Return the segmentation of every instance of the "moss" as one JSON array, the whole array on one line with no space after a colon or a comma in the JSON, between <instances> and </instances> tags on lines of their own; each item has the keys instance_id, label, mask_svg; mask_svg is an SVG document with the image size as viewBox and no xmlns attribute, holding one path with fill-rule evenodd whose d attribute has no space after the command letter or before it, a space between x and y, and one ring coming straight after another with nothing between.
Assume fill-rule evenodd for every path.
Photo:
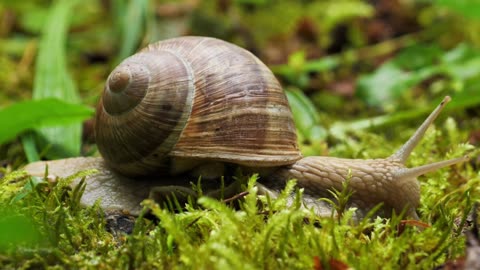
<instances>
[{"instance_id":1,"label":"moss","mask_svg":"<svg viewBox=\"0 0 480 270\"><path fill-rule=\"evenodd\" d=\"M149 200L144 201L145 209L150 209L152 218L148 219L143 215L137 218L132 234L108 233L105 216L98 206L84 208L80 206L79 199L86 183L82 182L74 189L69 188L68 183L77 177L83 177L90 172L82 172L67 179L49 180L32 178L20 171L11 172L3 177L0 192L1 205L0 238L8 240L0 248L0 265L4 268L50 268L153 269L309 269L321 266L327 269L337 264L345 265L358 269L430 269L465 255L465 238L463 233L474 222L471 218L474 203L480 200L480 176L468 163L451 168L441 170L420 178L422 186L422 199L419 211L422 222L404 221L400 215L389 219L368 219L356 224L352 222L353 210L343 209L340 219L320 218L301 206L302 190L294 191L295 181L290 181L281 197L276 199L258 196L255 185L256 177L245 178L247 194L233 204L205 197L185 206L183 210L174 212ZM442 126L430 130L409 161L412 166L461 155L472 148L466 144L452 144L463 136L453 121L447 120ZM335 148L352 150L346 155L357 156L360 149L369 149L367 143L356 142L348 147L348 142ZM373 143L381 145L387 140L381 136L366 134L358 137L376 137ZM298 193L294 203L287 203L287 196L292 192ZM337 191L336 195L348 200L348 192ZM376 150L373 156L392 149Z\"/></svg>"}]
</instances>

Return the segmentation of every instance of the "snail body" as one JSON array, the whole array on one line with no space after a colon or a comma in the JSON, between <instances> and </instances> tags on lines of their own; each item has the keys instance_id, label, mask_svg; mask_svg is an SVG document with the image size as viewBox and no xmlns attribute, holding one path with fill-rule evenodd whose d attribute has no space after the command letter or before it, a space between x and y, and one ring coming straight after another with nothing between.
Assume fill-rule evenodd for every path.
<instances>
[{"instance_id":1,"label":"snail body","mask_svg":"<svg viewBox=\"0 0 480 270\"><path fill-rule=\"evenodd\" d=\"M415 168L405 168L405 163L410 153L450 98L446 98L429 116L407 143L391 156L384 159L359 160L328 157L302 157L296 141L295 127L285 94L272 73L259 59L249 52L237 46L214 38L196 37L182 37L155 43L126 59L110 73L97 109L95 130L97 143L102 158L78 158L34 163L27 166L26 170L35 175L42 175L47 162L50 174L63 177L84 169L97 169L98 173L89 177L82 200L83 204L92 204L99 198L104 208L121 208L134 214L140 212L140 202L159 188L163 190L189 192L189 182L185 181L183 173L194 171L193 176L201 176L213 171L211 178L217 178L226 173L224 166L238 166L249 170L266 172L259 179L262 190L272 193L280 191L288 179L297 179L297 185L305 189L306 205L314 207L319 215L331 215L331 206L316 199L331 196L329 189L341 190L343 181L349 181L349 187L353 192L349 205L359 208L359 217L380 203L384 204L382 215L387 216L393 211L399 213L405 210L410 217L416 218L415 209L418 205L420 197L419 185L416 177L430 171L466 160L466 157L443 161Z\"/></svg>"}]
</instances>

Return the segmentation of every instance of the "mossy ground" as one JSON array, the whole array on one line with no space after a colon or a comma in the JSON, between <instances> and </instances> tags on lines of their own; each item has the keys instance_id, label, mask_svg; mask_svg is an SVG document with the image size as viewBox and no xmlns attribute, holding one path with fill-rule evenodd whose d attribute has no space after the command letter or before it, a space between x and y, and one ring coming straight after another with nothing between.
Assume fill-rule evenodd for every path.
<instances>
[{"instance_id":1,"label":"mossy ground","mask_svg":"<svg viewBox=\"0 0 480 270\"><path fill-rule=\"evenodd\" d=\"M79 201L85 182L73 189L68 186L69 181L83 174L55 181L33 178L20 171L9 172L3 177L0 192L1 205L0 232L0 264L2 269L94 269L330 269L343 269L347 266L357 269L430 269L464 256L466 248L464 232L471 229L478 220L471 220L475 203L480 201L480 175L473 168L474 162L440 170L420 178L422 189L421 205L418 210L422 222L404 221L400 215L389 219L368 219L356 224L350 219L354 210L345 210L340 218L320 218L302 207L299 199L289 206L285 197L294 189L294 181L290 182L282 196L276 199L256 196L255 177L245 178L247 195L236 201L237 207L225 202L204 197L180 210L172 211L147 200L143 203L153 218L137 217L132 234L109 233L103 211L97 207L81 208ZM408 162L413 166L465 154L472 147L466 144L457 144L461 135L454 121L448 119L439 128L430 130ZM392 149L372 148L372 144L386 145L386 139L379 135L359 134L359 139L377 137L368 144L350 141L339 144L332 150L332 154L356 155L358 149L372 149L363 155L387 155L396 145L391 143Z\"/></svg>"}]
</instances>

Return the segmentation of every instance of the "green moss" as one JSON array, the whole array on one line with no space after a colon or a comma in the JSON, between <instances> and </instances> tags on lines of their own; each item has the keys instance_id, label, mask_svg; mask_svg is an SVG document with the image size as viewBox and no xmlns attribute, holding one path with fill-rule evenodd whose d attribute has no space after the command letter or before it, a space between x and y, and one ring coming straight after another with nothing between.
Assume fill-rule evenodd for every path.
<instances>
[{"instance_id":1,"label":"green moss","mask_svg":"<svg viewBox=\"0 0 480 270\"><path fill-rule=\"evenodd\" d=\"M465 238L463 233L472 222L470 215L475 202L480 202L480 175L466 163L452 168L441 170L420 178L422 189L422 198L419 212L422 224L404 221L401 216L385 219L365 220L356 224L352 221L353 210L344 209L340 218L319 218L300 204L301 190L294 191L295 182L291 180L279 198L275 199L258 195L255 185L256 177L245 178L248 194L235 203L239 207L203 196L193 204L187 204L182 211L173 212L148 200L144 202L145 209L150 209L155 221L138 216L133 232L129 235L118 233L114 235L108 232L103 212L97 206L86 208L80 206L79 199L86 183L82 182L73 190L68 185L75 177L83 177L90 172L83 172L68 178L55 181L31 178L21 171L11 172L1 180L0 197L1 201L0 236L2 243L0 251L0 265L4 268L58 268L151 269L312 269L316 261L327 268L333 263L343 263L357 269L429 269L465 255ZM444 123L430 130L408 162L413 166L461 155L473 148L466 144L454 145L464 136L452 120L447 119ZM386 144L386 139L382 136L366 133L358 135L361 142L355 140L338 144L333 153L341 153L350 156L388 155L400 142L392 142L388 148L374 149L368 144ZM290 192L297 192L297 199L292 203L287 203ZM335 195L348 199L348 192L337 191Z\"/></svg>"}]
</instances>

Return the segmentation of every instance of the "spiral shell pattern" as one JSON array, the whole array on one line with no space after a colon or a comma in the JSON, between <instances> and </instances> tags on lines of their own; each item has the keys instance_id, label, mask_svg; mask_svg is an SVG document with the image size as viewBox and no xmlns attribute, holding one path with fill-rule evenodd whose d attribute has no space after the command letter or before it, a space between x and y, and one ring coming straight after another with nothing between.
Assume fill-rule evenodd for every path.
<instances>
[{"instance_id":1,"label":"spiral shell pattern","mask_svg":"<svg viewBox=\"0 0 480 270\"><path fill-rule=\"evenodd\" d=\"M98 148L105 160L110 166L127 175L142 175L167 172L170 160L176 158L208 161L212 160L239 164L256 167L271 167L290 164L301 158L296 141L295 128L286 97L279 83L269 69L251 53L235 45L214 38L196 37L181 37L158 42L150 45L136 54L124 60L109 76L97 110L95 130Z\"/></svg>"}]
</instances>

